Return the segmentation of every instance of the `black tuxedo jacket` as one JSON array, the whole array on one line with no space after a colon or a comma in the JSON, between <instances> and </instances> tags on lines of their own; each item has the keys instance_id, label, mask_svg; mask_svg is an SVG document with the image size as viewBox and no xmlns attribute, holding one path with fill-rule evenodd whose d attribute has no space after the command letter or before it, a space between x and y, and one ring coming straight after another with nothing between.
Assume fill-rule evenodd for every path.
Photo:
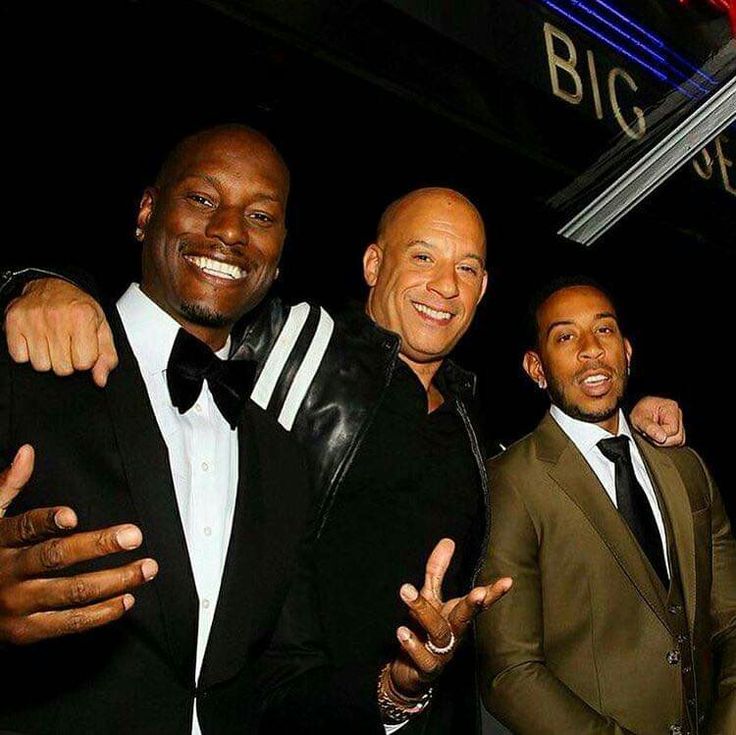
<instances>
[{"instance_id":1,"label":"black tuxedo jacket","mask_svg":"<svg viewBox=\"0 0 736 735\"><path fill-rule=\"evenodd\" d=\"M0 364L0 459L6 466L21 443L31 443L36 449L36 467L31 481L10 508L12 513L57 504L71 505L78 514L80 531L127 522L138 524L144 536L142 548L82 566L82 571L108 567L150 555L161 567L156 579L135 592L136 604L120 621L95 631L2 651L4 687L0 703L0 728L32 733L124 733L190 734L194 699L203 733L255 732L260 695L255 693L263 654L269 643L300 554L313 499L301 453L283 429L251 402L244 409L239 426L240 456L238 492L232 531L217 608L197 687L194 681L198 602L166 452L138 367L115 312L112 319L121 365L111 375L107 389L98 389L86 372L63 378L12 363L3 347Z\"/></svg>"}]
</instances>

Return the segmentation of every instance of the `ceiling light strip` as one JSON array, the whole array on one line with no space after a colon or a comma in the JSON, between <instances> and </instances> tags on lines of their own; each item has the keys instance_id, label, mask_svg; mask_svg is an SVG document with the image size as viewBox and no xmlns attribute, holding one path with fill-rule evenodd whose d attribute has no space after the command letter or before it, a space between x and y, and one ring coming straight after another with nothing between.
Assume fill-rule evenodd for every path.
<instances>
[{"instance_id":1,"label":"ceiling light strip","mask_svg":"<svg viewBox=\"0 0 736 735\"><path fill-rule=\"evenodd\" d=\"M736 121L736 76L728 82L647 153L557 233L585 245L592 244L683 164L727 127Z\"/></svg>"}]
</instances>

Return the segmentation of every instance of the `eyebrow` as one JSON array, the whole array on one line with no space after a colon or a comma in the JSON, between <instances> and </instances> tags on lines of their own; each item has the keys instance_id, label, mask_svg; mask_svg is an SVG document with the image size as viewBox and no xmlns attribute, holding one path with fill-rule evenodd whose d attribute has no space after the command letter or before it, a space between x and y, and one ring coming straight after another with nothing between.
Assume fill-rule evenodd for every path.
<instances>
[{"instance_id":1,"label":"eyebrow","mask_svg":"<svg viewBox=\"0 0 736 735\"><path fill-rule=\"evenodd\" d=\"M569 326L575 323L571 320L559 320L550 324L547 329L545 336L549 336L553 329L560 326ZM595 320L600 320L606 318L611 318L618 323L616 314L612 312L600 312L595 315Z\"/></svg>"},{"instance_id":2,"label":"eyebrow","mask_svg":"<svg viewBox=\"0 0 736 735\"><path fill-rule=\"evenodd\" d=\"M406 244L407 249L413 246L418 245L422 245L427 247L431 249L436 249L437 246L433 243L420 239L413 239ZM480 263L481 267L485 268L485 262L484 258L474 253L466 253L463 257L463 259L467 258L476 260Z\"/></svg>"},{"instance_id":3,"label":"eyebrow","mask_svg":"<svg viewBox=\"0 0 736 735\"><path fill-rule=\"evenodd\" d=\"M217 188L223 184L218 177L208 174L188 174L181 179L184 181L190 178L202 179L214 187ZM266 200L281 204L284 202L282 200L278 195L264 191L256 193L255 200Z\"/></svg>"}]
</instances>

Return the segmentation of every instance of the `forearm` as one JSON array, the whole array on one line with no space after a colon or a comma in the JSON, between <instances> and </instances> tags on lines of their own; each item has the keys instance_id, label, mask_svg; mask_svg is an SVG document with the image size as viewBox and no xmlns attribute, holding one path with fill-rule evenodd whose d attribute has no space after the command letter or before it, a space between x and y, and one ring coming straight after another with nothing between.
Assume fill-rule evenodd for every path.
<instances>
[{"instance_id":1,"label":"forearm","mask_svg":"<svg viewBox=\"0 0 736 735\"><path fill-rule=\"evenodd\" d=\"M35 280L46 278L57 278L69 282L97 298L98 290L94 278L84 270L76 267L51 265L52 266L36 266L20 265L0 268L0 306L4 309L12 299L20 295L27 284Z\"/></svg>"},{"instance_id":2,"label":"forearm","mask_svg":"<svg viewBox=\"0 0 736 735\"><path fill-rule=\"evenodd\" d=\"M542 662L526 662L511 667L495 676L489 684L481 683L484 704L487 710L513 731L515 735L558 735L562 733L574 733L578 735L634 735L610 718L601 715L556 678Z\"/></svg>"}]
</instances>

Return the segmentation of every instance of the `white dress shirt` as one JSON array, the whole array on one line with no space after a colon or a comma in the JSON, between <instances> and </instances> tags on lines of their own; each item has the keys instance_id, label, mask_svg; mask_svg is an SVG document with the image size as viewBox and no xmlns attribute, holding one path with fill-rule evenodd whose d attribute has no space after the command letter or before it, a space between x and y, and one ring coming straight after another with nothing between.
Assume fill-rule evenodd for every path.
<instances>
[{"instance_id":1,"label":"white dress shirt","mask_svg":"<svg viewBox=\"0 0 736 735\"><path fill-rule=\"evenodd\" d=\"M596 444L602 439L611 438L612 434L595 424L572 418L555 405L551 406L550 413L560 427L576 446L598 478L615 507L617 508L615 485L615 467L613 462L604 456ZM619 410L618 435L628 436L634 473L645 493L653 512L662 545L668 575L671 576L666 537L662 514L652 482L623 412Z\"/></svg>"},{"instance_id":2,"label":"white dress shirt","mask_svg":"<svg viewBox=\"0 0 736 735\"><path fill-rule=\"evenodd\" d=\"M238 483L238 444L237 433L222 416L215 403L205 380L197 402L183 415L172 405L166 381L166 370L171 350L180 327L178 323L145 295L136 284L132 284L117 303L123 326L140 369L157 422L168 451L176 497L199 601L195 678L198 679L217 603L231 531ZM193 735L201 735L195 703L192 730ZM228 357L229 340L217 354L221 358Z\"/></svg>"}]
</instances>

